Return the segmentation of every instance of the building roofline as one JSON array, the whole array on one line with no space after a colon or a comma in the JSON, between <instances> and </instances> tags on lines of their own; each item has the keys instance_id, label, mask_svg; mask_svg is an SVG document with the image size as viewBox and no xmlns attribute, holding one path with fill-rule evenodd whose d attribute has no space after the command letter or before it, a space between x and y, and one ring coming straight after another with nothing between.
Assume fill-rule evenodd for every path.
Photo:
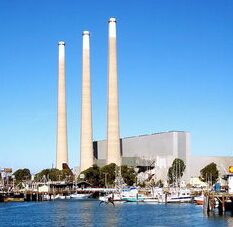
<instances>
[{"instance_id":1,"label":"building roofline","mask_svg":"<svg viewBox=\"0 0 233 227\"><path fill-rule=\"evenodd\" d=\"M179 131L171 130L173 131L158 132L150 134L146 134L134 136L124 137L119 139L128 139L132 138L141 137L149 136L162 134L169 133L179 132L184 133L190 133L187 131ZM99 140L94 140L93 142L107 141L105 140L107 139L103 139Z\"/></svg>"}]
</instances>

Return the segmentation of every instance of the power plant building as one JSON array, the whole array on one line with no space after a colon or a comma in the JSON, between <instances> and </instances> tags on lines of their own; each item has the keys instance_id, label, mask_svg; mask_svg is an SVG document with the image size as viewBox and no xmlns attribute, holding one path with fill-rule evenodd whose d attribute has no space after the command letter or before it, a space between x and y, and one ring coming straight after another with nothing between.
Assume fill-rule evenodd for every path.
<instances>
[{"instance_id":1,"label":"power plant building","mask_svg":"<svg viewBox=\"0 0 233 227\"><path fill-rule=\"evenodd\" d=\"M139 136L131 137L120 139L120 143L121 161L122 165L125 165L142 168L153 167L157 168L157 171L161 178L165 178L167 174L167 170L171 165L174 159L177 158L183 159L185 163L189 163L190 149L190 132L174 131L170 132L165 132ZM97 165L102 166L107 164L106 160L107 154L106 144L106 140L99 141L94 141L93 146ZM187 170L188 173L188 167Z\"/></svg>"},{"instance_id":2,"label":"power plant building","mask_svg":"<svg viewBox=\"0 0 233 227\"><path fill-rule=\"evenodd\" d=\"M173 161L177 158L182 159L185 163L186 167L183 179L187 182L192 177L199 177L201 169L212 162L216 162L220 175L227 173L229 166L233 165L233 157L223 157L191 156L191 150L190 133L183 131L173 131L156 133L148 135L120 138L119 108L118 91L117 53L116 23L116 18L110 18L108 24L109 28L108 41L108 69L107 114L107 136L106 140L92 141L92 116L91 93L90 53L90 34L87 30L83 32L82 67L82 79L81 122L80 155L80 172L94 165L103 166L112 163L119 165L126 165L135 167L142 172L153 168L157 179L166 180L169 167L171 167ZM67 126L66 105L65 63L65 42L59 42L58 90L57 129L56 164L56 168L62 169L64 164L68 164Z\"/></svg>"},{"instance_id":3,"label":"power plant building","mask_svg":"<svg viewBox=\"0 0 233 227\"><path fill-rule=\"evenodd\" d=\"M191 155L191 139L190 132L180 131L172 131L168 132L155 133L150 135L144 135L132 137L128 137L120 139L120 145L121 157L122 165L126 165L146 170L150 167L154 168L156 175L156 179L167 180L167 176L168 170L175 158L182 159L185 163L186 167L185 172L183 178L186 182L189 182L190 178L199 177L200 175L200 170L212 162L215 162L220 173L220 176L226 174L229 166L233 164L233 157L207 156L195 156ZM106 165L106 155L107 151L106 146L106 140L102 140L100 141L94 141L93 145L96 162L97 165L102 166Z\"/></svg>"}]
</instances>

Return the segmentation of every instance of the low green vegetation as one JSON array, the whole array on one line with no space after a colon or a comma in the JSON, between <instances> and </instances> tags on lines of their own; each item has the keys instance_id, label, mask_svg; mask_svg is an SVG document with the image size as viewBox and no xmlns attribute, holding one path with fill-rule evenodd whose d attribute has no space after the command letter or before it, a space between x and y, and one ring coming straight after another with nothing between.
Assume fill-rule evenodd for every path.
<instances>
[{"instance_id":1,"label":"low green vegetation","mask_svg":"<svg viewBox=\"0 0 233 227\"><path fill-rule=\"evenodd\" d=\"M209 164L202 169L201 168L200 175L200 179L205 182L208 182L212 184L216 183L219 177L219 171L218 171L216 163L213 162Z\"/></svg>"}]
</instances>

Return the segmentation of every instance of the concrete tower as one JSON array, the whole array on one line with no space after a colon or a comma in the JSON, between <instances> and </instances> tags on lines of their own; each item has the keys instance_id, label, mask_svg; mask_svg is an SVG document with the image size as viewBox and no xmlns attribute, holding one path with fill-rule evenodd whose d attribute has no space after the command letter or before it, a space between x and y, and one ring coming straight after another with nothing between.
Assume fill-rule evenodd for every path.
<instances>
[{"instance_id":1,"label":"concrete tower","mask_svg":"<svg viewBox=\"0 0 233 227\"><path fill-rule=\"evenodd\" d=\"M65 43L61 41L61 42L58 43L59 51L59 56L58 77L58 97L57 128L57 141L56 150L57 148L56 155L56 168L61 170L62 168L62 164L64 163L68 164L68 158L67 137L67 129L66 108L66 101L65 70Z\"/></svg>"},{"instance_id":2,"label":"concrete tower","mask_svg":"<svg viewBox=\"0 0 233 227\"><path fill-rule=\"evenodd\" d=\"M90 42L89 40L90 34L88 31L84 31L83 34L83 40L82 61L82 91L81 124L81 135L80 142L81 140L80 155L80 160L81 164L80 167L81 171L82 171L92 166L94 161L93 154L92 128L92 118L91 97L90 72Z\"/></svg>"},{"instance_id":3,"label":"concrete tower","mask_svg":"<svg viewBox=\"0 0 233 227\"><path fill-rule=\"evenodd\" d=\"M117 61L116 38L116 19L114 18L110 18L109 21L109 39L108 68L108 111L107 118L108 116L107 129L107 164L114 163L121 166L120 142L119 135L119 122L118 99L118 89L117 66Z\"/></svg>"}]
</instances>

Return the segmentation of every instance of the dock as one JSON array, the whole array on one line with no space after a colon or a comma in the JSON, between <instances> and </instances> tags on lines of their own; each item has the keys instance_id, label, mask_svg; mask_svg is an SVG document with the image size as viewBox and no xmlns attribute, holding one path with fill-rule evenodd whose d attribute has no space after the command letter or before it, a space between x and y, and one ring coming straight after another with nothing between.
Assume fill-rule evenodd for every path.
<instances>
[{"instance_id":1,"label":"dock","mask_svg":"<svg viewBox=\"0 0 233 227\"><path fill-rule=\"evenodd\" d=\"M223 214L227 211L233 211L233 194L211 192L212 193L206 193L204 200L204 204L203 208L206 213L208 214L211 212L215 212L213 211L218 210L219 214Z\"/></svg>"},{"instance_id":2,"label":"dock","mask_svg":"<svg viewBox=\"0 0 233 227\"><path fill-rule=\"evenodd\" d=\"M72 189L64 190L65 189L51 190L44 192L34 191L30 190L22 192L18 191L9 193L5 192L0 193L0 202L10 202L35 201L50 201L54 199L57 195L68 196L72 194L78 193L79 194L93 194L93 198L97 198L100 194L108 192L108 193L112 193L116 191L116 189L112 188L86 188L84 189L75 189L77 190Z\"/></svg>"}]
</instances>

